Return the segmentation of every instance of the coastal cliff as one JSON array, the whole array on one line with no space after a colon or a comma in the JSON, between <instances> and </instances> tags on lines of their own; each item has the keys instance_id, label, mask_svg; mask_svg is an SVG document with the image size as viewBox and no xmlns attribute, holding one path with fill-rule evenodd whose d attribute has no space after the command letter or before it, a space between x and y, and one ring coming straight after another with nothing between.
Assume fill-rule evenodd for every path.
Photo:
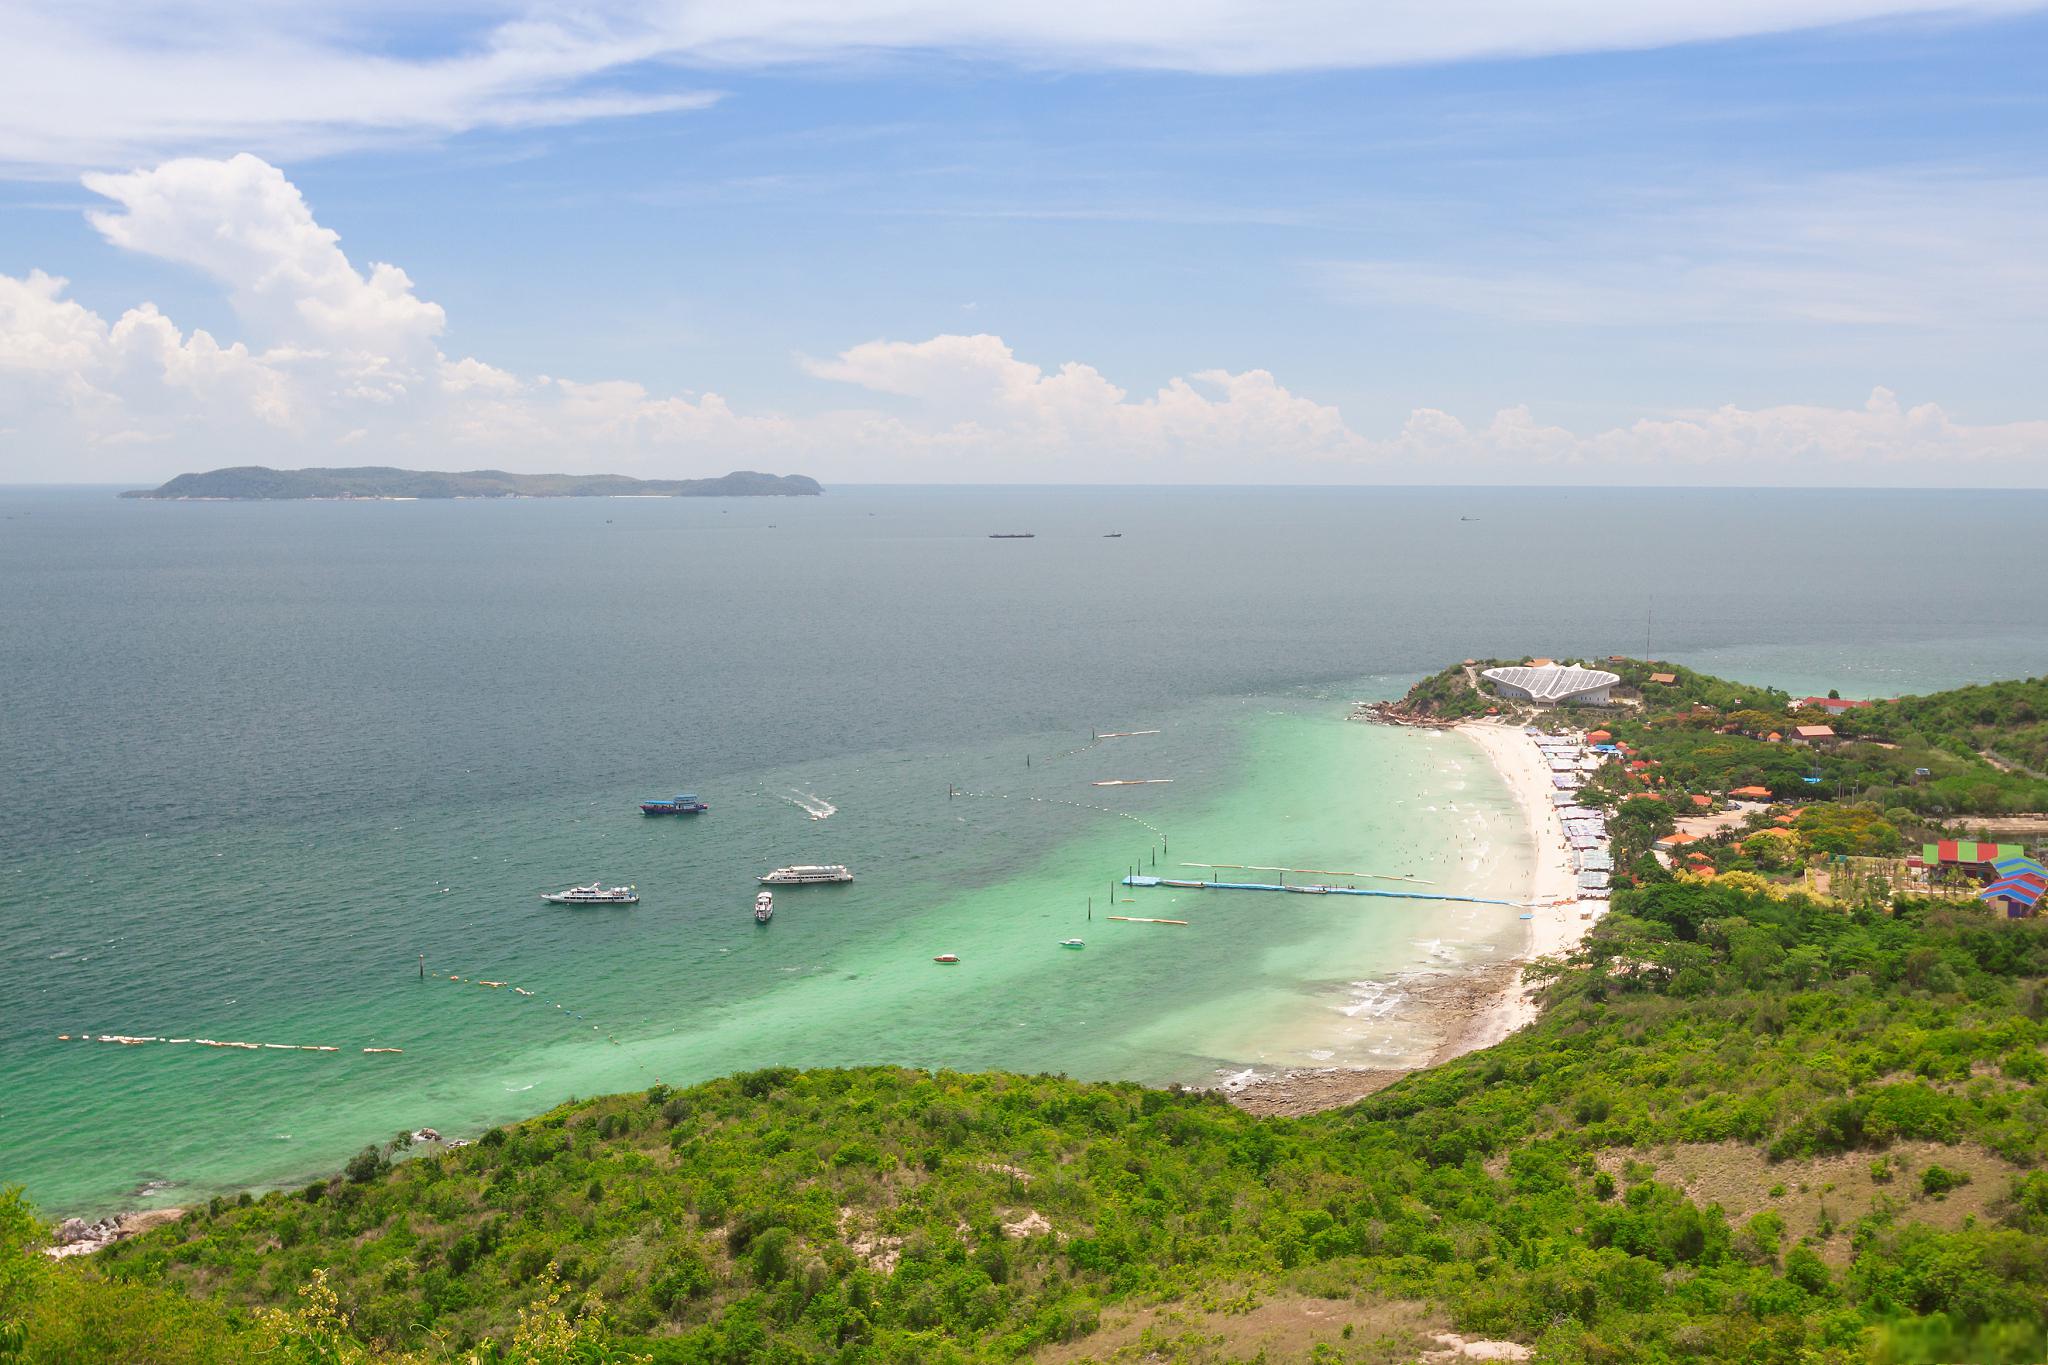
<instances>
[{"instance_id":1,"label":"coastal cliff","mask_svg":"<svg viewBox=\"0 0 2048 1365\"><path fill-rule=\"evenodd\" d=\"M675 480L646 480L614 475L522 474L493 470L457 472L413 471L387 467L276 469L247 465L179 475L156 489L123 492L123 498L159 500L235 500L528 498L632 496L659 497L818 496L823 488L808 476L736 471L719 477Z\"/></svg>"}]
</instances>

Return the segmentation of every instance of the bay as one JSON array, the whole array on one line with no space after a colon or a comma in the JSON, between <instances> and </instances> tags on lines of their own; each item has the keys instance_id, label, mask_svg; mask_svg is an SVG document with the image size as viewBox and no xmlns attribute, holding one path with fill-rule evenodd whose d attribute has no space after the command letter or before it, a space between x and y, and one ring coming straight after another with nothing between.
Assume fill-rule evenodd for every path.
<instances>
[{"instance_id":1,"label":"bay","mask_svg":"<svg viewBox=\"0 0 2048 1365\"><path fill-rule=\"evenodd\" d=\"M1644 652L1787 688L1888 696L2048 668L2048 564L2020 553L2048 508L2044 494L1493 490L848 489L816 499L237 504L119 502L105 489L0 489L0 1173L54 1211L85 1211L307 1177L404 1125L470 1131L578 1094L764 1065L882 1061L1202 1083L1239 1066L1398 1058L1408 1041L1344 1010L1359 981L1513 952L1513 914L1288 897L1213 898L1182 928L1108 924L1112 880L1155 859L1333 867L1471 883L1526 855L1499 782L1456 744L1345 723L1344 707L1462 656ZM786 890L767 929L749 917L755 875L787 861L847 861L854 886ZM57 1043L81 1030L336 1045L335 1054ZM594 877L638 882L646 899L633 911L550 910L537 893ZM643 820L638 800L694 787L714 808L692 820ZM1091 781L1145 776L1171 784L1097 789ZM1090 744L1091 729L1162 731Z\"/></svg>"}]
</instances>

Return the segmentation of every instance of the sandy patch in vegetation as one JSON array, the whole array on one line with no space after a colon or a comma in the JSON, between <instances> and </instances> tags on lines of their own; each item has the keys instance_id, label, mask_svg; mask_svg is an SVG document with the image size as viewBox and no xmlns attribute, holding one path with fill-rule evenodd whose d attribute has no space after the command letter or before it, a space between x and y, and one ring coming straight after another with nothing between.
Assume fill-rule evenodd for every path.
<instances>
[{"instance_id":1,"label":"sandy patch in vegetation","mask_svg":"<svg viewBox=\"0 0 2048 1365\"><path fill-rule=\"evenodd\" d=\"M1598 1163L1622 1184L1629 1164L1654 1167L1654 1179L1679 1188L1699 1205L1719 1204L1735 1231L1760 1211L1773 1210L1784 1220L1787 1248L1807 1238L1825 1260L1841 1265L1851 1259L1850 1232L1854 1220L1888 1205L1900 1222L1917 1222L1947 1231L1960 1229L1968 1217L1985 1221L2009 1194L2013 1179L2024 1169L1980 1147L1919 1142L1899 1143L1882 1152L1867 1151L1771 1163L1761 1149L1730 1142L1711 1144L1685 1144L1644 1153L1613 1149L1599 1154ZM1921 1176L1933 1164L1969 1176L1968 1183L1938 1196L1922 1193ZM1876 1172L1886 1168L1890 1178L1881 1180ZM1823 1222L1834 1225L1823 1235Z\"/></svg>"},{"instance_id":2,"label":"sandy patch in vegetation","mask_svg":"<svg viewBox=\"0 0 2048 1365\"><path fill-rule=\"evenodd\" d=\"M1031 1358L1040 1365L1078 1365L1173 1360L1179 1365L1212 1365L1258 1359L1275 1362L1307 1360L1318 1345L1329 1347L1345 1365L1391 1365L1431 1358L1425 1352L1444 1349L1439 1335L1449 1335L1442 1312L1414 1302L1332 1300L1292 1293L1245 1295L1233 1302L1226 1291L1218 1291L1203 1304L1184 1303L1104 1312L1100 1329L1084 1339L1041 1350Z\"/></svg>"}]
</instances>

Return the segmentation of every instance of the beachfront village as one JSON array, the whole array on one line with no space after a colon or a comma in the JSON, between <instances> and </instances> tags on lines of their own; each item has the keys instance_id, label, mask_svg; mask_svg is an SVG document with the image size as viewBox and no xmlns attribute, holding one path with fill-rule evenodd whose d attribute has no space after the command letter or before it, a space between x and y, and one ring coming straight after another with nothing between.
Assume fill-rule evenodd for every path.
<instances>
[{"instance_id":1,"label":"beachfront village","mask_svg":"<svg viewBox=\"0 0 2048 1365\"><path fill-rule=\"evenodd\" d=\"M1716 881L1780 896L1796 892L1856 906L1888 906L1897 895L1971 902L1985 913L2020 919L2040 913L2048 881L2041 857L2048 839L2048 715L2037 714L2042 682L1998 683L1917 698L1845 699L1836 694L1798 697L1661 662L1613 656L1596 662L1466 660L1419 683L1399 702L1361 705L1360 717L1400 724L1518 730L1536 753L1581 898L1604 898L1611 888L1664 880Z\"/></svg>"}]
</instances>

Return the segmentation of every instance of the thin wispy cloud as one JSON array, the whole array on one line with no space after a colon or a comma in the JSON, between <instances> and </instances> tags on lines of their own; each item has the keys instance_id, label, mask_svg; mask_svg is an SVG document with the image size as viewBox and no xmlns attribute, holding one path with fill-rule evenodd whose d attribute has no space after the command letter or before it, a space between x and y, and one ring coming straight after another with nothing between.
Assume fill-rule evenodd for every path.
<instances>
[{"instance_id":1,"label":"thin wispy cloud","mask_svg":"<svg viewBox=\"0 0 2048 1365\"><path fill-rule=\"evenodd\" d=\"M1801 183L1638 191L1579 206L1568 234L1537 231L1465 243L1462 262L1394 258L1325 263L1321 271L1339 292L1369 306L1446 312L1510 323L1593 327L1781 325L1938 329L2039 325L2048 315L2048 243L2038 226L2048 219L2048 177L1999 175L1963 168L1829 176Z\"/></svg>"},{"instance_id":2,"label":"thin wispy cloud","mask_svg":"<svg viewBox=\"0 0 2048 1365\"><path fill-rule=\"evenodd\" d=\"M1927 18L1961 21L2039 8L2042 0L1707 0L1687 5L1644 5L1623 0L1391 0L1367 6L1333 0L1257 4L1250 0L1007 1L965 5L928 0L790 0L744 5L695 0L520 4L482 0L421 12L371 4L322 7L226 4L223 0L145 0L132 6L17 0L0 13L0 167L110 167L169 154L247 149L291 156L485 128L545 126L700 109L718 97L700 82L720 70L868 61L921 53L1063 69L1133 69L1233 75L1396 66L1646 48L1874 21Z\"/></svg>"}]
</instances>

